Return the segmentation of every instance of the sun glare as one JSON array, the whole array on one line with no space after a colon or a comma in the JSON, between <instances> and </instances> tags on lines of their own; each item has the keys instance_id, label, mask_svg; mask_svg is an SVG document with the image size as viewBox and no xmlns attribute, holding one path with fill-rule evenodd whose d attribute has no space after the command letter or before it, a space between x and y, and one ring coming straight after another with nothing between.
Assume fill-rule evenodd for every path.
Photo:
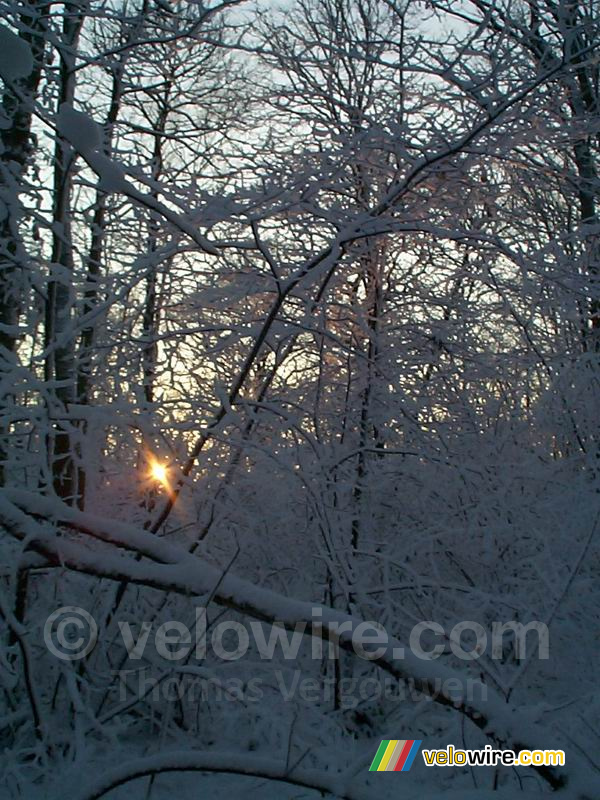
<instances>
[{"instance_id":1,"label":"sun glare","mask_svg":"<svg viewBox=\"0 0 600 800\"><path fill-rule=\"evenodd\" d=\"M167 471L166 467L158 462L154 462L151 467L151 472L154 479L158 482L166 486L168 485L167 475Z\"/></svg>"}]
</instances>

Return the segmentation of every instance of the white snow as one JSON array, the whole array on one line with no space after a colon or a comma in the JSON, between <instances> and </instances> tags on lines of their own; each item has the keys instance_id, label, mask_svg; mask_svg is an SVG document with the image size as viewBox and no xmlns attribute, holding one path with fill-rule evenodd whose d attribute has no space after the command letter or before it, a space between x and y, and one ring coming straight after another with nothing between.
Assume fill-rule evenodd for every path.
<instances>
[{"instance_id":1,"label":"white snow","mask_svg":"<svg viewBox=\"0 0 600 800\"><path fill-rule=\"evenodd\" d=\"M21 78L27 77L31 72L33 68L33 57L29 45L22 39L16 35L8 28L4 26L0 26L0 76L6 81L12 81Z\"/></svg>"},{"instance_id":2,"label":"white snow","mask_svg":"<svg viewBox=\"0 0 600 800\"><path fill-rule=\"evenodd\" d=\"M319 624L312 627L312 636L325 636L345 647L350 644L353 632L361 620L332 608L294 599L223 572L191 554L176 544L159 538L134 526L109 520L71 508L55 498L44 498L22 490L3 489L0 493L0 511L8 528L27 538L31 546L46 555L51 555L70 568L100 576L127 577L131 582L159 587L188 596L212 596L215 602L262 620L275 621L291 629L299 622L315 621L315 608L320 609ZM484 701L475 697L465 701L459 710L479 726L485 720L484 733L495 741L501 740L510 749L566 749L561 734L544 725L531 723L528 715L490 688ZM387 652L376 662L383 671L401 680L416 680L423 688L461 677L460 673L443 664L419 659L401 641L389 636ZM125 557L121 548L114 555L104 551L100 556L74 540L54 538L27 514L42 515L48 519L72 523L77 529L103 541L146 556L153 561L140 561ZM572 751L567 765L554 771L572 781L584 767L584 762ZM432 699L453 706L453 698L443 689ZM403 660L395 659L394 654L400 648L404 654Z\"/></svg>"},{"instance_id":3,"label":"white snow","mask_svg":"<svg viewBox=\"0 0 600 800\"><path fill-rule=\"evenodd\" d=\"M79 153L84 154L93 151L99 147L101 143L101 131L97 123L86 114L76 110L68 103L62 103L57 116L57 124L59 133L71 143Z\"/></svg>"}]
</instances>

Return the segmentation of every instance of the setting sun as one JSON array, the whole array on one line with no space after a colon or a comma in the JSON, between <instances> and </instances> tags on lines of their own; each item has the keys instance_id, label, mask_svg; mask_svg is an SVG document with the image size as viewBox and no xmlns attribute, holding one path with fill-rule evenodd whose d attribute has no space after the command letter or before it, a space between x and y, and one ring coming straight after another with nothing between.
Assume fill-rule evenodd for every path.
<instances>
[{"instance_id":1,"label":"setting sun","mask_svg":"<svg viewBox=\"0 0 600 800\"><path fill-rule=\"evenodd\" d=\"M164 485L168 485L167 474L167 468L163 465L158 462L154 462L151 467L152 477L157 481Z\"/></svg>"}]
</instances>

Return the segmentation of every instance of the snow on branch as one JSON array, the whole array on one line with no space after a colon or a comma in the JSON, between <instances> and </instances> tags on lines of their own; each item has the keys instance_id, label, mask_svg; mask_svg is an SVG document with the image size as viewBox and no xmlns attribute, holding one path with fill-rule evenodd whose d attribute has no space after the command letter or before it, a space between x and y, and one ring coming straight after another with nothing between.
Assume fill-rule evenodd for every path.
<instances>
[{"instance_id":1,"label":"snow on branch","mask_svg":"<svg viewBox=\"0 0 600 800\"><path fill-rule=\"evenodd\" d=\"M140 777L170 772L193 771L227 773L263 778L319 791L325 791L345 800L366 800L373 794L364 788L346 785L343 776L312 769L289 768L285 761L237 754L211 753L195 751L171 751L135 759L103 772L101 776L85 786L77 796L77 800L98 800L111 790L128 782Z\"/></svg>"},{"instance_id":2,"label":"snow on branch","mask_svg":"<svg viewBox=\"0 0 600 800\"><path fill-rule=\"evenodd\" d=\"M189 596L212 596L216 603L269 623L277 622L292 631L300 623L306 623L306 632L336 644L350 653L355 653L353 636L363 620L325 606L293 599L222 572L176 545L127 524L115 522L73 509L55 498L44 498L22 491L4 489L0 494L0 512L10 532L50 560L75 570L96 576L128 581ZM486 699L458 697L439 687L461 678L460 673L437 662L420 659L401 641L389 636L385 655L369 660L397 679L411 682L438 703L454 708L469 719L493 741L518 752L523 749L555 749L561 746L559 732L537 723L534 713L507 702L488 687ZM567 789L580 799L591 797L600 793L600 782L596 781L594 792L576 786L586 773L586 766L571 752L568 765L562 768L538 767L534 768L553 789ZM45 517L116 546L114 554L104 551L100 554L69 537L58 537L34 517ZM125 556L121 548L153 558L163 563L144 562ZM393 658L395 648L404 651L403 659Z\"/></svg>"}]
</instances>

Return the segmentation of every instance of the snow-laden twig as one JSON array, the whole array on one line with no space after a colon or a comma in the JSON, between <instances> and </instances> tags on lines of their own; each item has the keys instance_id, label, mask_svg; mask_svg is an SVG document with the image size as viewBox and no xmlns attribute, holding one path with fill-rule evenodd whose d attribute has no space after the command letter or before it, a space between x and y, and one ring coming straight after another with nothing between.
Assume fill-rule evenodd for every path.
<instances>
[{"instance_id":1,"label":"snow-laden twig","mask_svg":"<svg viewBox=\"0 0 600 800\"><path fill-rule=\"evenodd\" d=\"M189 750L183 751L163 752L146 757L135 759L103 772L101 776L85 786L77 796L77 800L98 800L111 790L128 782L140 777L171 772L196 771L237 774L274 780L301 787L324 791L344 800L366 800L373 797L372 790L358 786L345 786L341 776L316 769L294 768L288 771L284 758L279 760L255 756L249 756L232 753L210 753Z\"/></svg>"},{"instance_id":2,"label":"snow-laden twig","mask_svg":"<svg viewBox=\"0 0 600 800\"><path fill-rule=\"evenodd\" d=\"M190 596L204 596L217 585L214 602L269 623L277 622L289 630L295 630L299 623L306 623L305 632L334 643L347 652L355 653L355 633L363 620L322 605L293 599L231 575L222 576L218 568L209 565L182 548L124 523L117 523L75 510L56 499L43 498L23 491L3 490L0 494L0 513L8 530L19 539L27 539L29 547L72 569L96 576L124 580ZM488 687L485 700L474 697L459 697L443 687L457 684L464 675L437 662L419 658L401 641L388 636L386 652L370 661L398 680L409 681L439 704L456 709L468 718L493 741L513 751L561 748L561 737L558 731L532 721L526 709L508 703ZM575 797L587 800L600 794L600 778L593 775L587 787L579 786L589 767L571 752L568 764L563 767L532 767L554 790L567 789ZM57 537L31 516L49 514L55 520L126 550L154 554L159 546L164 563L145 562L125 556L122 551L98 553L81 543L65 537ZM403 652L403 658L394 658L394 652Z\"/></svg>"}]
</instances>

